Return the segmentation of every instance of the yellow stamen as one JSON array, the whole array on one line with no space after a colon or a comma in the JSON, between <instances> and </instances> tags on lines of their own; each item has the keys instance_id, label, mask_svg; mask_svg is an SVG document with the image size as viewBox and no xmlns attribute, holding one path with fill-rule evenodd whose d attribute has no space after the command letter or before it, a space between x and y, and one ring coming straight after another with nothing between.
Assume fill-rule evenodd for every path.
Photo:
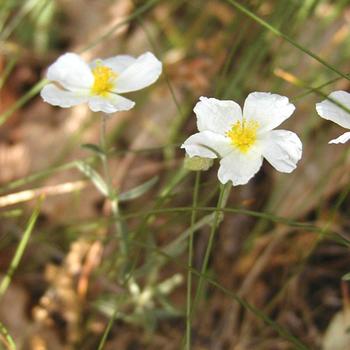
<instances>
[{"instance_id":1,"label":"yellow stamen","mask_svg":"<svg viewBox=\"0 0 350 350\"><path fill-rule=\"evenodd\" d=\"M114 85L113 83L117 76L117 74L110 68L109 67L98 64L97 64L95 68L94 67L92 71L94 78L94 83L91 89L91 94L96 95L103 96L107 96L107 95L112 89Z\"/></svg>"},{"instance_id":2,"label":"yellow stamen","mask_svg":"<svg viewBox=\"0 0 350 350\"><path fill-rule=\"evenodd\" d=\"M233 146L243 153L247 153L251 147L255 144L257 137L257 130L260 124L256 121L251 120L247 121L244 117L242 121L238 121L234 124L232 126L231 130L226 133L226 134L231 140Z\"/></svg>"}]
</instances>

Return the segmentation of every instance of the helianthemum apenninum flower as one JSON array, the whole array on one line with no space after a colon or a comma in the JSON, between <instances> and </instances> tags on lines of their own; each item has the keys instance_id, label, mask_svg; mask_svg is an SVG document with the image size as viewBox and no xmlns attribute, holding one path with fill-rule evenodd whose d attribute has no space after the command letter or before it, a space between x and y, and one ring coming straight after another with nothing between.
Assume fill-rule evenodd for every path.
<instances>
[{"instance_id":1,"label":"helianthemum apenninum flower","mask_svg":"<svg viewBox=\"0 0 350 350\"><path fill-rule=\"evenodd\" d=\"M219 181L224 184L231 180L234 185L244 185L257 173L261 166L264 158L279 171L288 173L293 171L302 154L302 143L295 133L285 130L272 130L292 115L295 109L294 105L290 103L287 97L269 93L255 92L248 95L244 105L243 112L238 104L233 101L202 97L193 110L197 117L197 125L199 132L189 137L182 146L190 157L197 156L208 158L221 158L218 174Z\"/></svg>"},{"instance_id":2,"label":"helianthemum apenninum flower","mask_svg":"<svg viewBox=\"0 0 350 350\"><path fill-rule=\"evenodd\" d=\"M67 53L61 56L48 68L47 77L51 82L42 89L41 95L44 100L52 105L67 108L83 103L87 103L92 111L97 112L113 113L119 111L125 111L131 109L135 103L129 99L121 96L118 94L135 91L146 87L155 82L161 73L162 69L162 64L152 53L148 52L136 58L126 55L121 55L105 59L98 59L90 64L85 63L77 54L71 53Z\"/></svg>"},{"instance_id":3,"label":"helianthemum apenninum flower","mask_svg":"<svg viewBox=\"0 0 350 350\"><path fill-rule=\"evenodd\" d=\"M350 129L350 113L346 110L350 110L350 93L343 91L334 91L328 96L330 100L325 100L320 103L316 103L316 109L319 115L323 118L332 121L345 128ZM335 143L333 144L343 143L347 142L350 138L350 132L347 132L339 137L330 141L329 143Z\"/></svg>"}]
</instances>

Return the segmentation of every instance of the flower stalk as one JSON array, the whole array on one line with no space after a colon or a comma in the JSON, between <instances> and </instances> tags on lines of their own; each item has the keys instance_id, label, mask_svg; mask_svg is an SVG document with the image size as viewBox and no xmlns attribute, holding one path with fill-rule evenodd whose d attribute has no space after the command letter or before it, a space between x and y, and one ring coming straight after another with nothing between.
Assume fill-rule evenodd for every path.
<instances>
[{"instance_id":1,"label":"flower stalk","mask_svg":"<svg viewBox=\"0 0 350 350\"><path fill-rule=\"evenodd\" d=\"M192 270L193 264L192 266L193 255L194 227L196 219L196 209L198 201L198 196L200 180L200 171L196 171L195 182L193 196L193 200L192 207L193 207L191 215L191 228L188 240L188 263L187 286L187 297L186 320L186 334L185 349L190 350L191 346L191 317L192 285Z\"/></svg>"},{"instance_id":2,"label":"flower stalk","mask_svg":"<svg viewBox=\"0 0 350 350\"><path fill-rule=\"evenodd\" d=\"M113 187L108 161L108 150L106 138L107 133L106 130L108 115L104 114L101 116L100 135L100 147L103 152L101 159L103 168L104 176L108 191L108 198L110 202L117 233L119 237L120 247L121 253L124 258L127 255L128 249L127 235L127 231L123 223L120 211L118 193Z\"/></svg>"},{"instance_id":3,"label":"flower stalk","mask_svg":"<svg viewBox=\"0 0 350 350\"><path fill-rule=\"evenodd\" d=\"M225 208L228 199L233 185L229 182L224 185L220 185L220 192L218 200L210 233L206 250L201 269L201 273L199 279L197 288L192 307L190 311L190 320L192 320L197 305L204 286L209 260L211 254L215 236L217 228L222 220L223 214L220 209Z\"/></svg>"}]
</instances>

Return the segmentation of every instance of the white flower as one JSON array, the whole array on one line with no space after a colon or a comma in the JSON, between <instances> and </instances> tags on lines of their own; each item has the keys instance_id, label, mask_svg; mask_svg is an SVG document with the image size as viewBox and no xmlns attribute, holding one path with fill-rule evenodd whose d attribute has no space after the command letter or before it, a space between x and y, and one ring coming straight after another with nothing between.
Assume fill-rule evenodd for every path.
<instances>
[{"instance_id":1,"label":"white flower","mask_svg":"<svg viewBox=\"0 0 350 350\"><path fill-rule=\"evenodd\" d=\"M233 101L225 101L212 98L201 97L194 109L197 119L197 125L199 132L189 137L182 146L190 157L197 156L209 158L221 157L218 175L219 181L224 184L231 180L234 185L244 185L257 173L261 166L264 158L279 171L288 173L293 171L302 154L302 143L295 133L285 130L272 130L294 113L295 108L286 97L275 94L260 92L253 92L246 98L243 110L243 115L239 105Z\"/></svg>"},{"instance_id":2,"label":"white flower","mask_svg":"<svg viewBox=\"0 0 350 350\"><path fill-rule=\"evenodd\" d=\"M343 91L334 91L327 97L331 100L325 100L320 103L316 103L316 109L318 113L321 117L325 119L330 120L345 128L350 129L350 112L348 112L343 108L340 107L343 106L350 111L350 93ZM347 132L335 139L334 139L329 142L331 144L346 143L350 138L350 132ZM331 101L332 100L340 104L338 105Z\"/></svg>"},{"instance_id":3,"label":"white flower","mask_svg":"<svg viewBox=\"0 0 350 350\"><path fill-rule=\"evenodd\" d=\"M152 53L148 52L136 58L126 55L121 55L102 60L102 59L95 60L91 65L84 62L77 54L71 53L67 53L61 56L48 68L47 77L51 82L42 89L41 94L43 100L53 105L68 108L83 103L87 103L92 111L97 112L113 113L119 111L123 111L131 109L135 103L128 99L119 95L119 93L125 93L141 89L155 82L161 73L162 69L162 64Z\"/></svg>"}]
</instances>

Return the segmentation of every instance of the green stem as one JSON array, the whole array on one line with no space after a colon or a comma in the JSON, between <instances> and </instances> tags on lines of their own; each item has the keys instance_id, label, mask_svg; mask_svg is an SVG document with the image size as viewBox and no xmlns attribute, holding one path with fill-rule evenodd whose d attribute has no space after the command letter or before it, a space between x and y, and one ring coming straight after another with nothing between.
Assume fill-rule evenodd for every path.
<instances>
[{"instance_id":1,"label":"green stem","mask_svg":"<svg viewBox=\"0 0 350 350\"><path fill-rule=\"evenodd\" d=\"M110 118L106 115L102 115L101 119L100 138L100 146L104 154L101 158L103 167L104 175L106 182L108 190L108 198L111 204L111 208L116 227L116 229L120 239L120 247L123 258L127 256L128 248L127 239L127 235L125 227L123 223L123 219L120 212L119 206L118 193L114 190L111 177L110 172L108 161L108 152L106 139L106 135L107 119Z\"/></svg>"},{"instance_id":2,"label":"green stem","mask_svg":"<svg viewBox=\"0 0 350 350\"><path fill-rule=\"evenodd\" d=\"M231 182L221 186L219 197L217 204L214 218L210 233L207 247L202 265L201 271L201 275L200 275L195 297L192 308L191 313L191 318L192 318L196 308L199 300L199 296L201 295L205 280L204 276L206 275L208 264L212 249L216 230L219 224L222 219L222 215L223 215L220 211L220 209L224 208L227 202L232 186Z\"/></svg>"},{"instance_id":3,"label":"green stem","mask_svg":"<svg viewBox=\"0 0 350 350\"><path fill-rule=\"evenodd\" d=\"M127 231L123 223L123 218L121 215L119 207L119 200L117 191L113 187L111 175L108 160L108 150L106 138L107 132L107 123L108 115L103 114L101 118L100 131L100 147L104 154L101 157L104 175L107 187L108 193L108 198L111 204L111 208L116 229L118 236L119 234L120 249L122 257L126 259L128 251L127 236ZM115 309L111 318L110 319L102 337L97 350L102 350L104 347L109 333L113 325L117 315L117 309ZM123 268L122 277L124 279L125 270Z\"/></svg>"},{"instance_id":4,"label":"green stem","mask_svg":"<svg viewBox=\"0 0 350 350\"><path fill-rule=\"evenodd\" d=\"M117 315L117 311L115 310L113 313L112 317L110 319L102 337L98 347L98 350L102 350L103 349L107 339L109 333L115 320Z\"/></svg>"},{"instance_id":5,"label":"green stem","mask_svg":"<svg viewBox=\"0 0 350 350\"><path fill-rule=\"evenodd\" d=\"M189 265L187 280L187 299L186 320L186 338L185 349L190 350L191 346L191 307L192 275L193 245L194 227L196 219L196 208L198 200L198 196L200 179L200 171L197 171L196 173L194 190L193 195L193 209L191 215L191 227L189 236L188 241L189 248L188 259L188 267Z\"/></svg>"},{"instance_id":6,"label":"green stem","mask_svg":"<svg viewBox=\"0 0 350 350\"><path fill-rule=\"evenodd\" d=\"M267 324L283 338L294 344L293 349L300 350L310 350L307 346L302 343L299 339L294 336L285 328L278 323L274 321L266 314L235 293L231 290L222 286L219 282L212 278L207 275L203 275L195 269L192 269L192 273L198 277L202 277L210 284L214 287L221 291L226 295L230 297L245 309ZM187 271L188 267L180 262L179 259L174 259L174 257L163 252L164 251L148 245L139 240L135 241L131 240L130 244L146 249L150 249L160 256L164 258L168 261L173 263L180 268Z\"/></svg>"},{"instance_id":7,"label":"green stem","mask_svg":"<svg viewBox=\"0 0 350 350\"><path fill-rule=\"evenodd\" d=\"M35 224L40 212L41 204L42 201L39 201L39 203L29 219L27 226L19 244L17 248L14 256L7 271L5 276L1 282L0 287L0 298L2 298L11 282L13 275L17 268L24 253L26 247L28 243Z\"/></svg>"},{"instance_id":8,"label":"green stem","mask_svg":"<svg viewBox=\"0 0 350 350\"><path fill-rule=\"evenodd\" d=\"M108 162L108 153L106 137L107 133L106 129L107 127L107 118L109 118L105 115L102 115L101 119L100 130L100 147L102 150L104 154L101 158L102 160L103 169L106 182L108 187L109 195L110 196L112 196L114 191L112 185Z\"/></svg>"}]
</instances>

